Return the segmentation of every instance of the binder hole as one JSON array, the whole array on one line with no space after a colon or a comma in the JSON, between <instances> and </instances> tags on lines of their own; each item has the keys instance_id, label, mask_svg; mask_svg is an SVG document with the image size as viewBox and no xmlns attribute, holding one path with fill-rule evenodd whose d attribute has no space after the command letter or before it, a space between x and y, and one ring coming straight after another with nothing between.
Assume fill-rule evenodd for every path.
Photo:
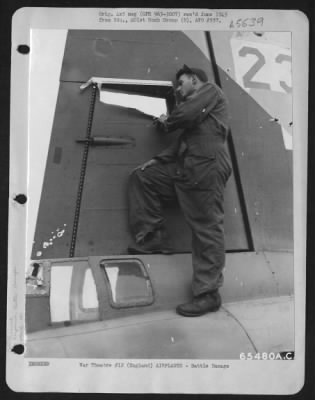
<instances>
[{"instance_id":1,"label":"binder hole","mask_svg":"<svg viewBox=\"0 0 315 400\"><path fill-rule=\"evenodd\" d=\"M12 348L12 352L17 353L15 354L22 355L24 352L24 345L20 344L17 345L16 345Z\"/></svg>"},{"instance_id":2,"label":"binder hole","mask_svg":"<svg viewBox=\"0 0 315 400\"><path fill-rule=\"evenodd\" d=\"M27 198L24 194L20 194L18 195L13 199L20 204L25 204L27 200Z\"/></svg>"},{"instance_id":3,"label":"binder hole","mask_svg":"<svg viewBox=\"0 0 315 400\"><path fill-rule=\"evenodd\" d=\"M27 45L20 45L17 47L17 51L22 54L28 54L30 51L30 47Z\"/></svg>"}]
</instances>

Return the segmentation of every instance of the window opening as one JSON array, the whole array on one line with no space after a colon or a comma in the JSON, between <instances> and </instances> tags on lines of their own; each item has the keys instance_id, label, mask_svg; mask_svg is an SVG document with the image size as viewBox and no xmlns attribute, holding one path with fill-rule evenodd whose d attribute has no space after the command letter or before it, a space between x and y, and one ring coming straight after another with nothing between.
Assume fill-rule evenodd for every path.
<instances>
[{"instance_id":1,"label":"window opening","mask_svg":"<svg viewBox=\"0 0 315 400\"><path fill-rule=\"evenodd\" d=\"M175 98L173 84L171 81L160 81L135 79L103 78L92 77L85 83L80 86L80 89L83 90L91 84L97 84L100 92L100 101L109 104L117 106L135 109L145 114L156 118L162 114L166 114L168 110L172 110L175 104Z\"/></svg>"},{"instance_id":2,"label":"window opening","mask_svg":"<svg viewBox=\"0 0 315 400\"><path fill-rule=\"evenodd\" d=\"M152 304L153 300L153 289L149 277L143 264L138 260L133 259L131 260L104 260L101 262L101 266L104 270L110 289L112 306L118 308L146 305Z\"/></svg>"},{"instance_id":3,"label":"window opening","mask_svg":"<svg viewBox=\"0 0 315 400\"><path fill-rule=\"evenodd\" d=\"M86 269L84 276L84 279L82 291L82 307L85 312L85 310L94 309L98 309L99 305L98 304L97 292L95 282L92 273L91 269Z\"/></svg>"},{"instance_id":4,"label":"window opening","mask_svg":"<svg viewBox=\"0 0 315 400\"><path fill-rule=\"evenodd\" d=\"M66 321L70 321L70 292L72 276L73 266L56 266L51 267L50 284L50 301L51 321L52 323Z\"/></svg>"},{"instance_id":5,"label":"window opening","mask_svg":"<svg viewBox=\"0 0 315 400\"><path fill-rule=\"evenodd\" d=\"M165 99L157 97L152 97L145 95L131 94L122 92L106 90L100 90L100 101L107 104L128 108L132 108L137 110L142 113L157 118L162 114L167 114L167 104Z\"/></svg>"}]
</instances>

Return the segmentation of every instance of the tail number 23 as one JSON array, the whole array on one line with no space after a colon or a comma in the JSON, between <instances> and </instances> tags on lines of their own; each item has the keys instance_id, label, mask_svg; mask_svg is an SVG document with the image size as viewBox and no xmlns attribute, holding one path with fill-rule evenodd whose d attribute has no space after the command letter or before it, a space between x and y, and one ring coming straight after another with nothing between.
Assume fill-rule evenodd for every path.
<instances>
[{"instance_id":1,"label":"tail number 23","mask_svg":"<svg viewBox=\"0 0 315 400\"><path fill-rule=\"evenodd\" d=\"M245 46L239 50L239 56L244 57L249 55L258 57L256 61L252 66L245 74L243 78L244 87L248 88L252 88L261 89L271 90L270 84L266 82L260 82L252 80L254 77L261 69L266 63L265 56L257 48ZM274 60L276 63L281 64L285 62L291 63L292 57L286 54L278 54ZM292 88L284 81L280 79L279 84L283 90L287 93L292 93Z\"/></svg>"}]
</instances>

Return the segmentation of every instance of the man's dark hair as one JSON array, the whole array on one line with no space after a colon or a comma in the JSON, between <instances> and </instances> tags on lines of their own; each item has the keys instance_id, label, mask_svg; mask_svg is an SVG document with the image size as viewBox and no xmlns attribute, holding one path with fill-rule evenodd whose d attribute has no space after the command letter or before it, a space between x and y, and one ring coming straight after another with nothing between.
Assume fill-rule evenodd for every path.
<instances>
[{"instance_id":1,"label":"man's dark hair","mask_svg":"<svg viewBox=\"0 0 315 400\"><path fill-rule=\"evenodd\" d=\"M177 81L180 77L180 76L184 74L192 76L193 75L197 76L202 82L207 82L208 80L208 78L205 72L201 69L195 68L190 68L185 63L181 69L177 71L176 75L176 79Z\"/></svg>"}]
</instances>

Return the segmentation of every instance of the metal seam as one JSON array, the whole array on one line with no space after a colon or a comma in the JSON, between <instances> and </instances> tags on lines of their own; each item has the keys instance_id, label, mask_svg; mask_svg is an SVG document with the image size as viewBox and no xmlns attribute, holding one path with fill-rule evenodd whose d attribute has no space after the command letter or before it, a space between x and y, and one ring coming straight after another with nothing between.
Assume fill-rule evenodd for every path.
<instances>
[{"instance_id":1,"label":"metal seam","mask_svg":"<svg viewBox=\"0 0 315 400\"><path fill-rule=\"evenodd\" d=\"M236 321L236 322L241 328L249 340L254 349L256 354L258 353L258 350L249 334L243 325L229 310L222 306L221 308L233 319Z\"/></svg>"},{"instance_id":2,"label":"metal seam","mask_svg":"<svg viewBox=\"0 0 315 400\"><path fill-rule=\"evenodd\" d=\"M96 96L97 89L97 85L95 83L92 87L92 92L89 111L86 139L87 139L84 146L79 182L77 195L76 200L75 212L74 217L73 227L71 240L69 257L72 258L74 257L77 236L79 221L81 205L85 176L86 172L88 155L90 143L89 139L91 138L92 125L93 119Z\"/></svg>"}]
</instances>

